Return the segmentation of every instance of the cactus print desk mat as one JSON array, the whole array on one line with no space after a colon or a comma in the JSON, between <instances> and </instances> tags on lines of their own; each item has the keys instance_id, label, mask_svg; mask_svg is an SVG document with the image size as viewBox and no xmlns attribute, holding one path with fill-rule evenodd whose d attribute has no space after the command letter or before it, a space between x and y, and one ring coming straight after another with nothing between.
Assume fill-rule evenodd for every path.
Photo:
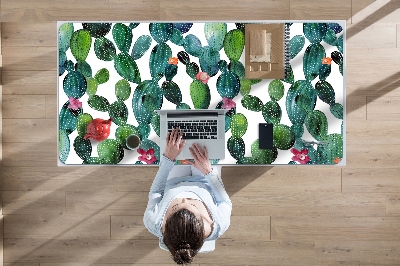
<instances>
[{"instance_id":1,"label":"cactus print desk mat","mask_svg":"<svg viewBox=\"0 0 400 266\"><path fill-rule=\"evenodd\" d=\"M153 111L159 109L212 109L227 108L225 128L226 132L226 158L220 161L214 160L212 164L236 165L313 164L344 165L345 116L344 57L345 21L326 22L296 22L286 23L290 30L289 48L290 64L287 77L283 79L248 80L244 73L245 23L128 23L86 23L58 22L59 71L58 86L58 145L59 165L93 164L144 165L157 165L160 157L159 136L159 116ZM273 123L273 150L258 148L258 123ZM141 137L141 146L136 150L128 150L124 141L132 133ZM104 136L96 132L99 126L104 130ZM272 23L265 21L256 23Z\"/></svg>"}]
</instances>

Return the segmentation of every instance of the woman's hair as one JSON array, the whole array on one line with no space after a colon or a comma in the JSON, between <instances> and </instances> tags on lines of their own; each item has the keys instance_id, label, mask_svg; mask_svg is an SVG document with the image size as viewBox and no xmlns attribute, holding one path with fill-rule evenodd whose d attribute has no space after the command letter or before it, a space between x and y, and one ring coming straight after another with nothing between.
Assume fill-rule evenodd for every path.
<instances>
[{"instance_id":1,"label":"woman's hair","mask_svg":"<svg viewBox=\"0 0 400 266\"><path fill-rule=\"evenodd\" d=\"M204 223L202 219L197 217L187 209L183 208L174 213L167 218L163 235L165 245L167 246L172 255L174 261L178 264L184 264L191 263L204 243L205 239Z\"/></svg>"}]
</instances>

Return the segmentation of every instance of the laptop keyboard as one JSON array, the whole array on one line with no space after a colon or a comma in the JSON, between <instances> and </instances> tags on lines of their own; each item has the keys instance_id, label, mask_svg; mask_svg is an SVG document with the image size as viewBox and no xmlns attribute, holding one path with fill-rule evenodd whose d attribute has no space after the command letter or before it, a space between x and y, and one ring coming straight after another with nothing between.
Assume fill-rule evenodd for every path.
<instances>
[{"instance_id":1,"label":"laptop keyboard","mask_svg":"<svg viewBox=\"0 0 400 266\"><path fill-rule=\"evenodd\" d=\"M217 139L217 120L209 119L205 120L196 120L174 121L168 121L168 132L171 132L173 128L179 127L179 129L184 131L183 139Z\"/></svg>"}]
</instances>

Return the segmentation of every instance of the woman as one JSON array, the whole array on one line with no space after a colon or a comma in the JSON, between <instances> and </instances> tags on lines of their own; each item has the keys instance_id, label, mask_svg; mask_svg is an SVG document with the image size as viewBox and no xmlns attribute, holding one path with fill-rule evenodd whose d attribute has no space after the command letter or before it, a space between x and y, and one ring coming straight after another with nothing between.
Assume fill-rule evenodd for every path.
<instances>
[{"instance_id":1,"label":"woman","mask_svg":"<svg viewBox=\"0 0 400 266\"><path fill-rule=\"evenodd\" d=\"M206 148L202 149L196 144L189 148L195 162L184 160L190 165L191 173L186 176L176 177L169 175L174 166L176 158L182 150L186 142L182 140L183 132L176 128L167 135L167 142L165 152L161 157L158 171L149 192L149 201L145 212L143 221L147 229L162 240L168 248L174 260L178 264L191 263L206 240L216 240L229 228L232 204L222 182L218 169L211 167ZM186 166L177 166L178 170Z\"/></svg>"}]
</instances>

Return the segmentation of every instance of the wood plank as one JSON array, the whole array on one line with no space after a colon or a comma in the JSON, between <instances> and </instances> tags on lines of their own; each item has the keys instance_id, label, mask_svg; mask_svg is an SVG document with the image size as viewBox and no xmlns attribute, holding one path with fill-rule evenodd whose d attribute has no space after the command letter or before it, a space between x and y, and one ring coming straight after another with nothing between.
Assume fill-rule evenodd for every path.
<instances>
[{"instance_id":1,"label":"wood plank","mask_svg":"<svg viewBox=\"0 0 400 266\"><path fill-rule=\"evenodd\" d=\"M3 128L4 132L3 137L3 143L12 142L32 142L36 143L49 141L49 132L54 133L57 129L57 119L3 119ZM57 141L57 139L53 137L52 141Z\"/></svg>"},{"instance_id":2,"label":"wood plank","mask_svg":"<svg viewBox=\"0 0 400 266\"><path fill-rule=\"evenodd\" d=\"M3 94L7 95L12 94L25 94L30 95L34 94L57 95L57 70L41 71L7 71L3 69L2 71L3 77Z\"/></svg>"},{"instance_id":3,"label":"wood plank","mask_svg":"<svg viewBox=\"0 0 400 266\"><path fill-rule=\"evenodd\" d=\"M36 167L42 167L57 166L58 155L57 144L54 140L56 133L54 133L54 136L47 139L47 141L39 143L3 143L3 167L16 167L20 166L27 167L31 166Z\"/></svg>"},{"instance_id":4,"label":"wood plank","mask_svg":"<svg viewBox=\"0 0 400 266\"><path fill-rule=\"evenodd\" d=\"M384 22L380 21L377 23L375 23L367 27L361 24L351 24L347 29L347 40L346 45L352 49L358 48L363 49L373 49L379 47L379 49L390 48L396 48L396 25L392 22ZM371 41L371 33L374 37L374 41Z\"/></svg>"},{"instance_id":5,"label":"wood plank","mask_svg":"<svg viewBox=\"0 0 400 266\"><path fill-rule=\"evenodd\" d=\"M182 0L172 0L168 1L160 1L160 19L165 21L174 20L198 20L202 21L207 20L238 20L279 20L290 19L289 10L290 0L275 1L271 0L259 0L237 1L233 3L230 0L214 1L199 0L194 6L192 3Z\"/></svg>"},{"instance_id":6,"label":"wood plank","mask_svg":"<svg viewBox=\"0 0 400 266\"><path fill-rule=\"evenodd\" d=\"M3 119L12 118L45 118L46 114L45 95L3 95Z\"/></svg>"},{"instance_id":7,"label":"wood plank","mask_svg":"<svg viewBox=\"0 0 400 266\"><path fill-rule=\"evenodd\" d=\"M125 215L128 213L134 215L143 215L148 201L148 192L108 192L104 191L100 192L70 192L66 191L66 213L71 214L80 214L97 213L105 215Z\"/></svg>"},{"instance_id":8,"label":"wood plank","mask_svg":"<svg viewBox=\"0 0 400 266\"><path fill-rule=\"evenodd\" d=\"M247 192L258 192L262 193L277 192L287 193L306 192L339 192L341 189L341 169L338 167L320 167L316 166L306 167L272 167L268 168L240 167L231 166L227 167L222 167L222 176L226 190L230 195L243 190Z\"/></svg>"},{"instance_id":9,"label":"wood plank","mask_svg":"<svg viewBox=\"0 0 400 266\"><path fill-rule=\"evenodd\" d=\"M386 194L374 193L326 193L322 192L304 193L268 193L240 192L231 197L233 208L232 215L237 216L245 216L249 215L264 216L299 216L303 217L312 216L335 217L366 216L380 216L382 217L386 215Z\"/></svg>"},{"instance_id":10,"label":"wood plank","mask_svg":"<svg viewBox=\"0 0 400 266\"><path fill-rule=\"evenodd\" d=\"M3 172L3 191L13 190L24 191L52 191L57 190L83 192L88 191L142 192L148 192L155 176L157 168L151 167L135 167L133 171L131 167L106 167L102 166L98 167L94 166L86 167L75 166L67 167L60 167L56 168L47 166L48 167L4 167Z\"/></svg>"},{"instance_id":11,"label":"wood plank","mask_svg":"<svg viewBox=\"0 0 400 266\"><path fill-rule=\"evenodd\" d=\"M141 266L139 265L154 266L162 266L160 265L167 266L176 266L177 264L175 263L170 259L173 263L160 263L156 264L154 263L133 263L135 264L127 263L114 263L108 264L98 263L92 264L94 263L40 263L40 266L132 266L136 265ZM200 264L192 263L189 265L194 266L200 266Z\"/></svg>"},{"instance_id":12,"label":"wood plank","mask_svg":"<svg viewBox=\"0 0 400 266\"><path fill-rule=\"evenodd\" d=\"M306 20L311 18L317 20L350 20L351 16L351 1L343 0L335 0L321 1L315 2L307 0L290 0L290 20Z\"/></svg>"},{"instance_id":13,"label":"wood plank","mask_svg":"<svg viewBox=\"0 0 400 266\"><path fill-rule=\"evenodd\" d=\"M111 239L115 240L144 239L154 239L154 235L150 233L144 225L143 220L143 215L139 215L121 216L111 215Z\"/></svg>"},{"instance_id":14,"label":"wood plank","mask_svg":"<svg viewBox=\"0 0 400 266\"><path fill-rule=\"evenodd\" d=\"M349 241L354 240L377 241L397 240L400 233L400 229L398 225L400 222L400 217L322 217L318 216L302 217L292 217L288 216L282 217L277 217L273 216L271 220L271 239L275 241L292 240L334 240L341 241L345 240Z\"/></svg>"},{"instance_id":15,"label":"wood plank","mask_svg":"<svg viewBox=\"0 0 400 266\"><path fill-rule=\"evenodd\" d=\"M362 121L366 120L366 96L349 96L351 97L346 97L346 117L347 121L353 121L362 120ZM346 123L347 126L351 123ZM348 134L347 133L346 137L350 135Z\"/></svg>"},{"instance_id":16,"label":"wood plank","mask_svg":"<svg viewBox=\"0 0 400 266\"><path fill-rule=\"evenodd\" d=\"M58 70L57 62L58 54L56 49L47 49L49 50L46 54L40 55L33 54L27 57L23 57L14 55L7 55L3 56L3 66L4 70L9 71L53 71L53 72ZM23 47L20 48L23 49Z\"/></svg>"},{"instance_id":17,"label":"wood plank","mask_svg":"<svg viewBox=\"0 0 400 266\"><path fill-rule=\"evenodd\" d=\"M363 193L395 193L400 191L400 181L398 177L400 176L400 169L392 167L393 168L343 168L343 192L354 193L362 192Z\"/></svg>"},{"instance_id":18,"label":"wood plank","mask_svg":"<svg viewBox=\"0 0 400 266\"><path fill-rule=\"evenodd\" d=\"M41 263L76 263L78 262L96 264L147 263L160 264L172 262L169 252L165 252L159 248L157 239L136 241L137 240L55 240L46 242L46 240L14 239L5 239L5 248L9 251L5 258L5 262L22 262L41 261ZM218 239L215 252L200 254L196 257L195 263L202 264L216 264L241 265L246 264L250 261L255 265L307 265L314 264L315 260L314 242L304 241L291 242L291 241L278 242L262 241L237 241L230 239ZM55 258L54 254L59 254Z\"/></svg>"},{"instance_id":19,"label":"wood plank","mask_svg":"<svg viewBox=\"0 0 400 266\"><path fill-rule=\"evenodd\" d=\"M352 15L352 23L361 25L366 28L371 25L376 24L379 22L397 22L399 13L398 11L399 5L398 1L382 0L352 0Z\"/></svg>"},{"instance_id":20,"label":"wood plank","mask_svg":"<svg viewBox=\"0 0 400 266\"><path fill-rule=\"evenodd\" d=\"M382 49L378 48L372 49L364 49L360 47L353 47L350 43L345 50L347 51L346 58L346 85L347 97L358 96L370 96L381 97L385 95L389 97L396 96L400 96L400 92L398 88L400 85L399 72L400 62L395 58L400 56L400 50L396 48L390 49Z\"/></svg>"},{"instance_id":21,"label":"wood plank","mask_svg":"<svg viewBox=\"0 0 400 266\"><path fill-rule=\"evenodd\" d=\"M3 266L40 266L40 264L38 263L4 263Z\"/></svg>"},{"instance_id":22,"label":"wood plank","mask_svg":"<svg viewBox=\"0 0 400 266\"><path fill-rule=\"evenodd\" d=\"M57 191L51 192L32 191L28 192L24 191L3 191L3 215L18 214L61 214L65 213L65 193Z\"/></svg>"},{"instance_id":23,"label":"wood plank","mask_svg":"<svg viewBox=\"0 0 400 266\"><path fill-rule=\"evenodd\" d=\"M351 120L351 122L346 124L346 140L353 143L359 141L357 142L380 145L381 144L400 144L400 141L397 135L400 130L400 125L398 121L383 119L377 120Z\"/></svg>"},{"instance_id":24,"label":"wood plank","mask_svg":"<svg viewBox=\"0 0 400 266\"><path fill-rule=\"evenodd\" d=\"M27 49L35 49L36 52L40 52L42 54L48 53L49 49L55 51L57 46L57 24L55 21L39 22L31 22L27 23L27 21L15 22L7 22L2 19L2 44L5 49L4 51L7 52L8 47L14 47L13 49L21 50L23 54L23 46L31 47ZM47 49L32 48L34 47L46 47ZM2 3L2 14L4 10L4 3ZM10 52L15 51L16 50L10 50ZM11 54L7 53L6 54L11 56ZM17 56L20 53L16 53Z\"/></svg>"},{"instance_id":25,"label":"wood plank","mask_svg":"<svg viewBox=\"0 0 400 266\"><path fill-rule=\"evenodd\" d=\"M391 121L399 121L400 115L400 111L398 107L400 103L400 97L390 97L384 96L386 97L367 97L367 120L376 121L388 120ZM400 90L400 86L399 86L397 90Z\"/></svg>"},{"instance_id":26,"label":"wood plank","mask_svg":"<svg viewBox=\"0 0 400 266\"><path fill-rule=\"evenodd\" d=\"M388 216L400 216L400 194L398 193L399 189L396 194L388 194L387 196L386 207L386 211Z\"/></svg>"},{"instance_id":27,"label":"wood plank","mask_svg":"<svg viewBox=\"0 0 400 266\"><path fill-rule=\"evenodd\" d=\"M352 20L351 18L352 23L357 23L360 18L357 19L358 13L362 11L365 13L364 9L368 9L368 6L375 2L377 0L351 0L352 8Z\"/></svg>"},{"instance_id":28,"label":"wood plank","mask_svg":"<svg viewBox=\"0 0 400 266\"><path fill-rule=\"evenodd\" d=\"M49 119L56 119L58 118L58 114L59 112L57 108L57 95L47 95L45 96L46 110L46 118Z\"/></svg>"},{"instance_id":29,"label":"wood plank","mask_svg":"<svg viewBox=\"0 0 400 266\"><path fill-rule=\"evenodd\" d=\"M106 215L71 215L39 214L27 214L23 215L6 215L4 221L4 238L39 239L110 239L110 216Z\"/></svg>"},{"instance_id":30,"label":"wood plank","mask_svg":"<svg viewBox=\"0 0 400 266\"><path fill-rule=\"evenodd\" d=\"M377 144L361 143L352 139L347 142L347 150L346 148L347 156L346 161L347 167L354 168L359 168L363 167L368 168L392 168L393 166L398 164L398 150L400 149L400 145L387 143Z\"/></svg>"},{"instance_id":31,"label":"wood plank","mask_svg":"<svg viewBox=\"0 0 400 266\"><path fill-rule=\"evenodd\" d=\"M376 264L376 265L397 264L400 260L400 241L351 241L323 240L318 240L316 243L316 257L320 264L327 263L350 262L358 262L361 264L369 264L367 265Z\"/></svg>"},{"instance_id":32,"label":"wood plank","mask_svg":"<svg viewBox=\"0 0 400 266\"><path fill-rule=\"evenodd\" d=\"M115 0L99 3L94 0L85 1L71 0L68 5L59 0L49 2L45 0L36 0L33 6L29 0L14 1L10 0L2 0L1 21L12 22L52 22L60 20L67 20L82 21L83 18L88 21L113 21L117 19L120 21L134 21L148 20L150 21L159 20L160 0Z\"/></svg>"}]
</instances>

